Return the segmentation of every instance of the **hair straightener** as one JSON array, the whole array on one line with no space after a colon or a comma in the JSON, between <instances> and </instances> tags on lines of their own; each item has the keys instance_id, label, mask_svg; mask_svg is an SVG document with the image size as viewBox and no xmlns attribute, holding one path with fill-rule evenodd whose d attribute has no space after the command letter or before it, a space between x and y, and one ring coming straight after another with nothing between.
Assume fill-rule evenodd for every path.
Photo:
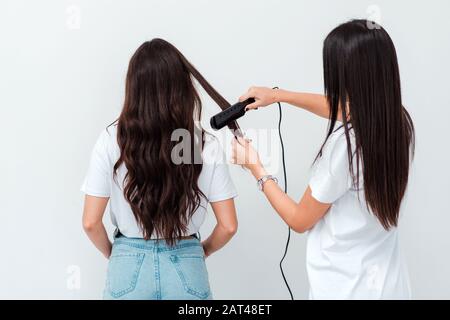
<instances>
[{"instance_id":1,"label":"hair straightener","mask_svg":"<svg viewBox=\"0 0 450 320\"><path fill-rule=\"evenodd\" d=\"M218 130L228 125L239 118L245 115L246 111L246 106L250 104L255 102L255 98L250 98L242 102L239 102L222 111L211 118L210 123L211 127L215 130ZM242 135L239 131L238 135Z\"/></svg>"}]
</instances>

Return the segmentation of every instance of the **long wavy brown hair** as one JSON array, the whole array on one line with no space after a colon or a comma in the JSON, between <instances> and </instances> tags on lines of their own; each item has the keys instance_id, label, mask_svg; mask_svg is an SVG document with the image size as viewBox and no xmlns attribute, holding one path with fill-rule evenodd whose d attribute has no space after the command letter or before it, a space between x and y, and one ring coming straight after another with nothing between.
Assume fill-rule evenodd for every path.
<instances>
[{"instance_id":1,"label":"long wavy brown hair","mask_svg":"<svg viewBox=\"0 0 450 320\"><path fill-rule=\"evenodd\" d=\"M162 39L154 39L141 45L130 60L126 80L125 99L123 109L117 121L117 139L120 149L120 156L114 167L115 178L120 166L125 165L127 170L123 183L125 198L129 203L136 219L142 230L145 239L155 236L162 238L172 245L187 232L187 225L194 212L198 209L204 196L198 185L198 180L203 165L194 159L203 145L203 129L196 129L195 120L200 121L202 105L192 79L194 77L217 104L223 109L231 106L203 77L173 45ZM189 160L179 164L172 163L171 153L178 141L172 141L172 133L177 129L184 129L190 133L191 149ZM236 128L236 124L230 126Z\"/></svg>"}]
</instances>

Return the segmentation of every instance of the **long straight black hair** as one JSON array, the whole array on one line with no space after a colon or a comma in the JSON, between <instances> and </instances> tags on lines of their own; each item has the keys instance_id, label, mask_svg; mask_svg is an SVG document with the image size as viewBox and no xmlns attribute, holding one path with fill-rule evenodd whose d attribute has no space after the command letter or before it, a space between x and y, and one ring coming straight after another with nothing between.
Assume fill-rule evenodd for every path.
<instances>
[{"instance_id":1,"label":"long straight black hair","mask_svg":"<svg viewBox=\"0 0 450 320\"><path fill-rule=\"evenodd\" d=\"M124 182L124 195L129 204L136 219L143 231L144 238L148 239L154 234L161 238L165 238L169 244L174 244L179 237L185 234L190 217L199 206L204 195L197 184L203 166L194 158L201 146L195 141L203 141L193 137L199 134L195 127L195 120L200 121L201 101L193 82L195 78L214 101L223 109L231 106L205 79L180 51L167 41L160 39L154 39L141 45L130 60L126 78L125 101L122 111L117 121L117 139L120 150L120 156L114 167L114 176L121 165L125 165L127 170ZM172 163L171 152L178 142L171 140L172 132L178 129L189 130L191 141L190 162L178 164ZM237 123L231 123L230 128L237 129Z\"/></svg>"},{"instance_id":2,"label":"long straight black hair","mask_svg":"<svg viewBox=\"0 0 450 320\"><path fill-rule=\"evenodd\" d=\"M353 20L337 27L326 37L323 48L324 82L325 93L330 107L329 125L326 139L316 159L321 156L323 147L334 130L339 115L341 116L347 142L349 163L354 185L358 190L360 186L360 169L362 169L364 192L366 204L387 231L397 225L400 207L407 185L411 158L414 151L414 128L412 120L402 104L399 69L395 47L388 33L376 23L365 20ZM355 150L351 149L350 130L353 130L355 141ZM356 170L353 168L356 161Z\"/></svg>"}]
</instances>

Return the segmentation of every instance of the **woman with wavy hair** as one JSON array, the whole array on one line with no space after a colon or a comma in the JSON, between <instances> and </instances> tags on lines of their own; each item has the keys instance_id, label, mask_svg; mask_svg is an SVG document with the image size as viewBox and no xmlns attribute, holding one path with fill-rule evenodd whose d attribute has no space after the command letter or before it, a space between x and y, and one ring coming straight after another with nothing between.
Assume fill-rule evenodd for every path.
<instances>
[{"instance_id":1,"label":"woman with wavy hair","mask_svg":"<svg viewBox=\"0 0 450 320\"><path fill-rule=\"evenodd\" d=\"M118 120L101 133L93 151L87 176L81 190L86 194L83 217L83 226L90 239L109 261L104 299L208 299L212 298L204 258L223 247L237 231L237 220L233 198L236 194L223 153L217 140L200 128L201 102L192 78L196 79L212 98L223 108L229 105L172 44L160 39L155 39L141 45L131 59L127 74L124 106ZM204 220L208 202L216 215L217 223L212 234L201 243L197 234ZM112 245L102 221L108 201L113 225L117 228Z\"/></svg>"}]
</instances>

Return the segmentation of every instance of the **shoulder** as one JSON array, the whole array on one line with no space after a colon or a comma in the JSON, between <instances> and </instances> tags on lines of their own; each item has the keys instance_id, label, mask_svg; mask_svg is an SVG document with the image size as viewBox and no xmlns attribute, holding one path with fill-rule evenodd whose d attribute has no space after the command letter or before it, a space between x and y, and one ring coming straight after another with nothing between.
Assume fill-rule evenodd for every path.
<instances>
[{"instance_id":1,"label":"shoulder","mask_svg":"<svg viewBox=\"0 0 450 320\"><path fill-rule=\"evenodd\" d=\"M105 155L106 156L110 156L114 154L118 148L117 139L117 126L118 125L114 124L107 127L101 131L98 137L94 148L97 153L100 153Z\"/></svg>"},{"instance_id":2,"label":"shoulder","mask_svg":"<svg viewBox=\"0 0 450 320\"><path fill-rule=\"evenodd\" d=\"M204 143L203 150L217 149L220 145L219 139L214 135L205 131L204 134Z\"/></svg>"},{"instance_id":3,"label":"shoulder","mask_svg":"<svg viewBox=\"0 0 450 320\"><path fill-rule=\"evenodd\" d=\"M346 142L346 138L344 126L341 124L336 128L335 128L329 137L328 142L331 144L340 144L344 142ZM352 131L350 128L349 133L352 137L353 133L353 130Z\"/></svg>"},{"instance_id":4,"label":"shoulder","mask_svg":"<svg viewBox=\"0 0 450 320\"><path fill-rule=\"evenodd\" d=\"M327 170L331 175L335 175L339 172L340 173L349 171L349 147L345 130L343 126L338 126L328 138L326 143L322 151L322 154L318 161L321 165L322 168L327 168ZM353 154L355 150L355 138L354 133L351 128L348 132L351 150Z\"/></svg>"},{"instance_id":5,"label":"shoulder","mask_svg":"<svg viewBox=\"0 0 450 320\"><path fill-rule=\"evenodd\" d=\"M104 129L100 134L100 138L98 139L103 139L104 142L108 144L115 143L117 142L117 124L112 124Z\"/></svg>"},{"instance_id":6,"label":"shoulder","mask_svg":"<svg viewBox=\"0 0 450 320\"><path fill-rule=\"evenodd\" d=\"M220 142L218 138L212 134L205 132L204 137L204 143L202 153L203 163L206 164L215 164L221 161L224 161L225 158L224 151Z\"/></svg>"},{"instance_id":7,"label":"shoulder","mask_svg":"<svg viewBox=\"0 0 450 320\"><path fill-rule=\"evenodd\" d=\"M355 135L353 130L351 127L348 131L348 135L349 141L348 141L343 125L341 125L334 130L328 138L326 143L324 147L324 152L330 156L337 152L347 152L348 148L348 142L349 142L353 152L354 151L355 143Z\"/></svg>"},{"instance_id":8,"label":"shoulder","mask_svg":"<svg viewBox=\"0 0 450 320\"><path fill-rule=\"evenodd\" d=\"M314 198L319 201L325 203L332 203L338 199L350 189L351 185L351 176L349 168L348 150L347 141L344 128L337 128L328 138L322 150L322 154L317 160L313 168L309 184Z\"/></svg>"}]
</instances>

